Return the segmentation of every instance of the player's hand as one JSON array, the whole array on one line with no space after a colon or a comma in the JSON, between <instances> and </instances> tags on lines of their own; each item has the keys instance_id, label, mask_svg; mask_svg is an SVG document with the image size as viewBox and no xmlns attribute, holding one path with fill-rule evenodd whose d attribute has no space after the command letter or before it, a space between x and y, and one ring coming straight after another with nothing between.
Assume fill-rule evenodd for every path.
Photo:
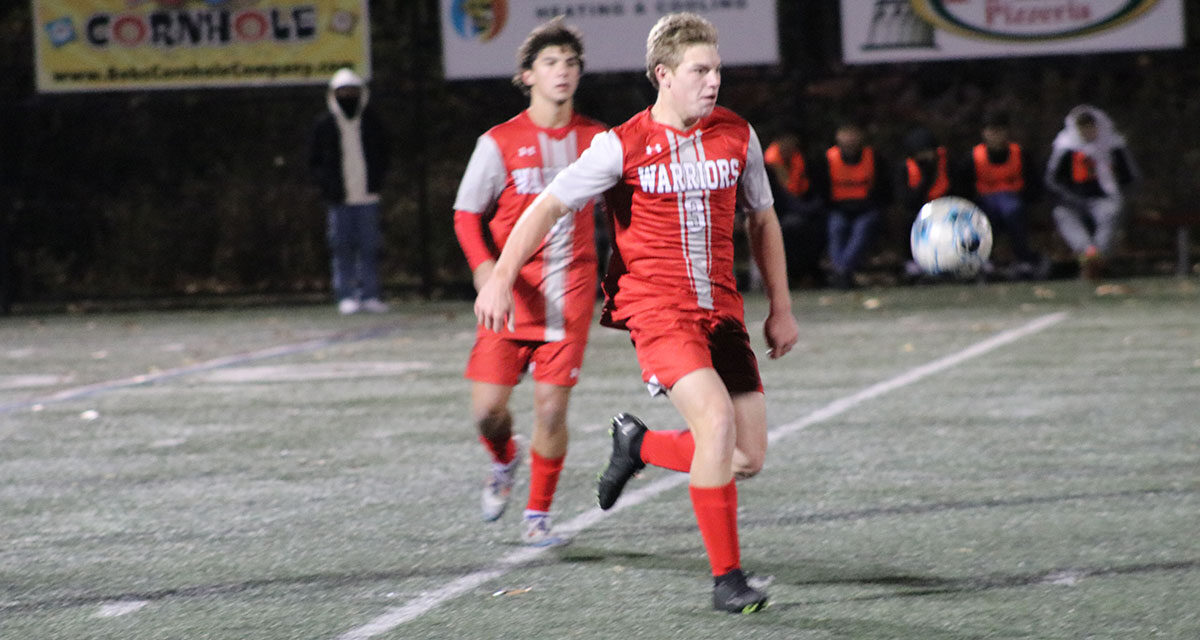
<instances>
[{"instance_id":1,"label":"player's hand","mask_svg":"<svg viewBox=\"0 0 1200 640\"><path fill-rule=\"evenodd\" d=\"M502 282L500 278L493 278L489 277L480 289L475 302L474 309L478 324L493 331L499 332L507 328L513 330L513 321L512 317L514 305L511 287Z\"/></svg>"},{"instance_id":2,"label":"player's hand","mask_svg":"<svg viewBox=\"0 0 1200 640\"><path fill-rule=\"evenodd\" d=\"M770 313L764 323L764 337L769 348L767 353L769 358L776 359L788 353L794 346L798 340L799 332L798 324L794 316L790 313Z\"/></svg>"}]
</instances>

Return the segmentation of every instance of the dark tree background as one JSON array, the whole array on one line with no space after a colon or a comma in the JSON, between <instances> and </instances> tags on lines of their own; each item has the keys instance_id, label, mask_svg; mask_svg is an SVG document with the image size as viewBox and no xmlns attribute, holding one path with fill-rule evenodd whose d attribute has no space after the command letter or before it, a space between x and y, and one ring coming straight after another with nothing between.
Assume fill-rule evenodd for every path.
<instances>
[{"instance_id":1,"label":"dark tree background","mask_svg":"<svg viewBox=\"0 0 1200 640\"><path fill-rule=\"evenodd\" d=\"M322 207L305 165L311 123L324 106L323 87L37 95L33 88L32 36L28 1L0 8L0 295L4 302L51 305L158 300L204 300L237 294L323 297L329 282ZM1069 108L1085 100L1108 110L1128 139L1149 180L1137 197L1123 246L1128 256L1147 256L1126 266L1152 270L1171 259L1171 231L1152 224L1156 218L1196 212L1200 186L1200 10L1187 16L1188 48L1173 51L869 66L842 66L837 2L779 2L781 63L778 67L726 70L721 101L754 122L764 140L787 131L798 133L811 153L830 144L834 120L850 112L866 120L875 145L895 159L904 130L918 121L929 125L953 150L963 151L976 141L980 113L991 105L1006 105L1015 115L1017 138L1044 157ZM442 79L437 0L376 0L372 2L373 100L394 136L395 170L384 188L384 275L390 295L459 296L469 292L469 274L454 239L451 207L461 172L480 132L525 107L525 98L504 80L447 83ZM577 98L577 109L614 125L653 100L651 87L639 73L587 75ZM1040 245L1058 251L1046 211L1037 211ZM877 263L896 257L883 245Z\"/></svg>"}]
</instances>

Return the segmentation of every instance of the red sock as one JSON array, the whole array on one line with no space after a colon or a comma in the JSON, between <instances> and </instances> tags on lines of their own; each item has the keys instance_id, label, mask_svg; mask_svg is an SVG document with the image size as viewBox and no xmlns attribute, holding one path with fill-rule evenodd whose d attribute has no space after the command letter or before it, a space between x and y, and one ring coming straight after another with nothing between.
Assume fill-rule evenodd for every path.
<instances>
[{"instance_id":1,"label":"red sock","mask_svg":"<svg viewBox=\"0 0 1200 640\"><path fill-rule=\"evenodd\" d=\"M693 436L688 429L672 431L646 431L643 435L640 452L641 459L647 464L687 473L690 469L695 447Z\"/></svg>"},{"instance_id":2,"label":"red sock","mask_svg":"<svg viewBox=\"0 0 1200 640\"><path fill-rule=\"evenodd\" d=\"M507 464L511 462L515 456L516 452L516 442L510 437L501 443L498 443L488 439L480 434L479 440L491 454L493 460L501 464Z\"/></svg>"},{"instance_id":3,"label":"red sock","mask_svg":"<svg viewBox=\"0 0 1200 640\"><path fill-rule=\"evenodd\" d=\"M549 512L565 457L553 458L546 458L531 450L531 462L530 466L531 474L529 496L526 509L532 511Z\"/></svg>"},{"instance_id":4,"label":"red sock","mask_svg":"<svg viewBox=\"0 0 1200 640\"><path fill-rule=\"evenodd\" d=\"M713 576L720 576L740 567L740 551L737 526L737 492L735 483L731 480L727 485L720 487L689 487L693 507L709 559Z\"/></svg>"}]
</instances>

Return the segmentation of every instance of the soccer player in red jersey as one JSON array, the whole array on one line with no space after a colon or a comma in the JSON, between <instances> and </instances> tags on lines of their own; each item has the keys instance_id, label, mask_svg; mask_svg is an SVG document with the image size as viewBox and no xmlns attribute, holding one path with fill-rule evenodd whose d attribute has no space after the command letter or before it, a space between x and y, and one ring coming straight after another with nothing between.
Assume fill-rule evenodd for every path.
<instances>
[{"instance_id":1,"label":"soccer player in red jersey","mask_svg":"<svg viewBox=\"0 0 1200 640\"><path fill-rule=\"evenodd\" d=\"M552 182L519 219L489 279L479 292L474 309L481 326L501 331L514 313L513 290L521 264L535 251L544 233L592 197L604 193L615 231L615 249L605 281L606 303L601 323L629 330L645 382L652 391L666 393L689 427L681 431L650 431L635 417L621 413L613 419L613 450L598 487L601 508L611 508L629 478L647 464L688 472L690 497L714 576L713 607L728 612L754 612L766 605L766 594L749 586L740 566L735 478L748 478L762 469L767 443L765 402L757 364L743 319L743 304L733 272L735 213L745 211L752 254L761 270L769 302L764 331L770 357L779 358L791 349L799 336L787 284L784 249L758 139L751 125L732 112L716 105L721 68L715 27L699 15L680 13L664 16L651 30L647 43L647 73L658 92L654 105L617 127L596 137L587 151Z\"/></svg>"},{"instance_id":2,"label":"soccer player in red jersey","mask_svg":"<svg viewBox=\"0 0 1200 640\"><path fill-rule=\"evenodd\" d=\"M514 437L508 402L513 389L528 369L534 381L534 419L530 456L531 471L530 492L524 513L522 540L531 545L555 544L549 512L568 446L567 410L570 392L578 380L596 297L597 264L592 207L585 201L551 229L545 229L505 282L516 294L516 304L506 326L479 327L465 375L472 382L472 410L481 441L494 459L480 499L484 521L498 520L507 506L523 452ZM583 70L583 46L579 32L556 19L533 30L518 50L519 68L513 82L529 96L529 108L481 136L465 170L455 202L455 230L479 290L494 271L496 247L503 249L519 216L559 171L575 160L604 125L573 112L573 98Z\"/></svg>"}]
</instances>

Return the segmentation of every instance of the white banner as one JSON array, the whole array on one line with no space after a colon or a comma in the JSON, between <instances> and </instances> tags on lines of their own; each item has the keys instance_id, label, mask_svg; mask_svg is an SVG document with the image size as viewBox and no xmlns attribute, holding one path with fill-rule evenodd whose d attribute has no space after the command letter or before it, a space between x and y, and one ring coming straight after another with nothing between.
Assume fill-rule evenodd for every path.
<instances>
[{"instance_id":1,"label":"white banner","mask_svg":"<svg viewBox=\"0 0 1200 640\"><path fill-rule=\"evenodd\" d=\"M1185 44L1183 0L841 0L843 59L850 64L1044 55L1179 48Z\"/></svg>"},{"instance_id":2,"label":"white banner","mask_svg":"<svg viewBox=\"0 0 1200 640\"><path fill-rule=\"evenodd\" d=\"M440 0L445 76L450 79L512 76L515 71L517 49L532 29L557 15L563 15L566 22L581 29L584 36L586 71L639 71L645 68L645 41L651 27L663 15L677 11L691 11L705 16L719 29L721 62L726 66L777 64L778 60L776 0Z\"/></svg>"}]
</instances>

